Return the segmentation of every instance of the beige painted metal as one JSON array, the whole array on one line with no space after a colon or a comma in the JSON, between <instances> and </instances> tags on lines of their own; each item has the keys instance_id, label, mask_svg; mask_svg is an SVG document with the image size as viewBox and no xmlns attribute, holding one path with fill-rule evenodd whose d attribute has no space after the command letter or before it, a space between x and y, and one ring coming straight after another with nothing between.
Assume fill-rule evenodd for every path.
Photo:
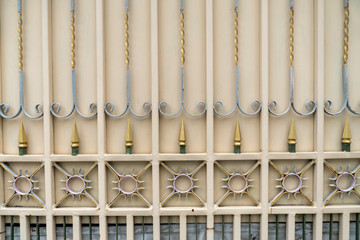
<instances>
[{"instance_id":1,"label":"beige painted metal","mask_svg":"<svg viewBox=\"0 0 360 240\"><path fill-rule=\"evenodd\" d=\"M245 117L237 112L228 118L215 116L211 106L215 100L223 100L225 112L233 106L234 98L232 0L185 0L186 51L185 76L185 103L191 111L196 111L195 103L205 99L209 106L205 117L193 119L182 115L170 119L158 115L157 106L160 101L168 101L172 113L180 101L179 56L179 0L131 0L130 12L131 72L131 93L135 111L142 111L140 103L151 100L153 107L152 115L144 120L129 116L115 120L104 115L104 102L111 101L116 105L116 111L123 109L125 102L125 77L123 33L124 15L124 2L115 0L76 0L77 38L77 87L80 110L87 113L89 102L97 101L99 115L93 120L82 119L75 114L67 120L55 119L50 115L49 106L54 101L61 102L64 112L70 109L71 97L69 38L69 1L51 0L24 1L24 48L25 104L33 114L33 106L38 103L44 103L44 117L38 120L30 120L22 117L12 120L0 120L0 161L16 164L44 162L42 194L46 209L29 207L17 208L12 206L0 209L0 232L4 231L5 216L19 216L22 239L29 239L29 216L45 216L48 239L55 239L55 216L72 216L74 239L81 239L81 218L85 216L99 216L101 239L107 239L108 216L126 216L127 239L134 239L134 216L152 216L154 239L160 239L160 216L178 216L180 223L180 239L186 239L187 216L202 215L207 218L207 239L214 239L214 215L233 215L234 239L240 239L242 215L260 214L261 239L267 240L269 214L287 214L287 239L294 239L296 214L313 214L314 239L322 239L323 214L336 213L340 215L340 239L349 239L350 214L360 212L357 198L350 199L351 205L334 204L324 207L323 200L327 189L324 160L340 160L344 166L348 161L360 158L359 118L347 113L337 117L326 116L323 111L325 98L334 99L336 109L342 104L341 59L342 54L343 0L295 0L295 98L297 107L303 111L305 100L315 99L319 106L315 117L299 117L291 113L283 117L268 116L267 103L270 99L277 99L282 110L289 102L288 33L289 1L277 0L239 1L239 36L240 102L246 111L252 111L248 104L254 99L260 99L264 105L261 114L255 117ZM108 193L113 186L109 184L105 162L131 163L135 166L147 161L152 162L147 189L152 191L150 208L125 207L121 208L108 208ZM205 183L201 194L207 201L207 207L177 206L176 202L170 207L159 207L165 190L158 187L167 181L162 178L164 170L160 165L161 160L171 163L207 161L198 177ZM1 100L14 108L18 106L17 55L16 9L16 1L0 0L0 46ZM268 184L276 175L268 162L272 160L282 166L313 159L317 162L312 168L308 190L315 204L311 206L302 204L295 206L284 205L269 207L268 203L277 190ZM54 162L71 165L76 169L89 162L97 162L97 176L92 179L99 205L95 208L91 206L62 208L53 208L62 183L54 180L58 172L53 166ZM260 206L255 206L244 197L244 206L214 206L219 197L220 179L216 178L219 169L214 165L214 161L224 161L230 166L240 164L248 166L255 161L261 162L255 189ZM359 40L360 2L350 0L349 82L351 103L357 107L360 98L356 91L360 87L356 78L359 74L360 52ZM29 142L28 156L17 157L17 135L21 119L24 123ZM340 152L341 133L347 115L353 135L351 153ZM287 136L292 116L296 119L298 153L287 153ZM81 154L75 157L70 156L70 139L73 121L77 121L80 136ZM134 155L125 155L124 141L127 118L131 119L134 138ZM241 155L232 154L232 137L237 118L239 119L243 142ZM182 117L185 123L188 155L178 155L177 137ZM0 184L1 203L9 193L5 184ZM0 180L8 176L0 170Z\"/></svg>"}]
</instances>

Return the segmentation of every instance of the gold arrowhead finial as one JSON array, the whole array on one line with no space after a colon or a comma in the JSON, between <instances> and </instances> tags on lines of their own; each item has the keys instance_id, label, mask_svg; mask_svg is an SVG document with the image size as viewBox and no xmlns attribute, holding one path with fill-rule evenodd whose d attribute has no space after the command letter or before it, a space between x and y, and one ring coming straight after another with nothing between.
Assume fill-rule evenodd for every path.
<instances>
[{"instance_id":1,"label":"gold arrowhead finial","mask_svg":"<svg viewBox=\"0 0 360 240\"><path fill-rule=\"evenodd\" d=\"M182 120L181 125L179 136L179 145L181 146L185 146L186 144L185 128L184 127L184 120Z\"/></svg>"},{"instance_id":2,"label":"gold arrowhead finial","mask_svg":"<svg viewBox=\"0 0 360 240\"><path fill-rule=\"evenodd\" d=\"M292 145L296 144L296 134L295 125L294 118L292 118L292 120L289 132L288 139L288 144Z\"/></svg>"},{"instance_id":3,"label":"gold arrowhead finial","mask_svg":"<svg viewBox=\"0 0 360 240\"><path fill-rule=\"evenodd\" d=\"M234 146L241 146L241 134L239 125L239 121L237 119L236 126L234 136Z\"/></svg>"},{"instance_id":4,"label":"gold arrowhead finial","mask_svg":"<svg viewBox=\"0 0 360 240\"><path fill-rule=\"evenodd\" d=\"M23 122L21 122L19 134L18 141L18 147L21 148L26 148L28 147L26 134L25 131L24 127Z\"/></svg>"},{"instance_id":5,"label":"gold arrowhead finial","mask_svg":"<svg viewBox=\"0 0 360 240\"><path fill-rule=\"evenodd\" d=\"M348 120L348 116L346 119L346 121L344 127L342 138L342 143L351 143L351 133L349 124Z\"/></svg>"},{"instance_id":6,"label":"gold arrowhead finial","mask_svg":"<svg viewBox=\"0 0 360 240\"><path fill-rule=\"evenodd\" d=\"M79 137L77 128L76 121L74 121L73 127L71 140L72 144L71 147L79 147Z\"/></svg>"},{"instance_id":7,"label":"gold arrowhead finial","mask_svg":"<svg viewBox=\"0 0 360 240\"><path fill-rule=\"evenodd\" d=\"M133 146L133 140L132 131L131 127L130 120L128 120L127 129L126 135L125 144L126 147L130 147Z\"/></svg>"}]
</instances>

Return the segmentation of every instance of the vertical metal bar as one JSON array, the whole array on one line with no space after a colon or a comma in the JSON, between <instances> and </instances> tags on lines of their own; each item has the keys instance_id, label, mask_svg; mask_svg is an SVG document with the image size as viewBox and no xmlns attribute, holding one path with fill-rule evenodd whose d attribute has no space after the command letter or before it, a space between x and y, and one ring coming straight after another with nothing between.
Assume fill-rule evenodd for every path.
<instances>
[{"instance_id":1,"label":"vertical metal bar","mask_svg":"<svg viewBox=\"0 0 360 240\"><path fill-rule=\"evenodd\" d=\"M303 214L303 227L302 225L303 229L303 233L302 231L303 238L301 239L306 240L306 216L307 215Z\"/></svg>"},{"instance_id":2,"label":"vertical metal bar","mask_svg":"<svg viewBox=\"0 0 360 240\"><path fill-rule=\"evenodd\" d=\"M251 240L252 235L251 230L251 215L249 215L249 240Z\"/></svg>"},{"instance_id":3,"label":"vertical metal bar","mask_svg":"<svg viewBox=\"0 0 360 240\"><path fill-rule=\"evenodd\" d=\"M275 239L278 240L279 240L279 218L278 214L275 215L276 221L276 235Z\"/></svg>"},{"instance_id":4,"label":"vertical metal bar","mask_svg":"<svg viewBox=\"0 0 360 240\"><path fill-rule=\"evenodd\" d=\"M170 240L171 238L171 231L170 226L171 228L170 223L170 216L168 216L168 239Z\"/></svg>"},{"instance_id":5,"label":"vertical metal bar","mask_svg":"<svg viewBox=\"0 0 360 240\"><path fill-rule=\"evenodd\" d=\"M10 221L11 235L11 240L14 240L14 217L12 216L10 217Z\"/></svg>"},{"instance_id":6,"label":"vertical metal bar","mask_svg":"<svg viewBox=\"0 0 360 240\"><path fill-rule=\"evenodd\" d=\"M333 233L333 214L330 214L330 218L329 229L329 240L332 240L333 238L332 239L333 235L332 237Z\"/></svg>"},{"instance_id":7,"label":"vertical metal bar","mask_svg":"<svg viewBox=\"0 0 360 240\"><path fill-rule=\"evenodd\" d=\"M63 216L63 239L66 240L66 216Z\"/></svg>"},{"instance_id":8,"label":"vertical metal bar","mask_svg":"<svg viewBox=\"0 0 360 240\"><path fill-rule=\"evenodd\" d=\"M198 240L198 225L197 216L195 216L195 234L196 240Z\"/></svg>"},{"instance_id":9,"label":"vertical metal bar","mask_svg":"<svg viewBox=\"0 0 360 240\"><path fill-rule=\"evenodd\" d=\"M118 216L115 217L116 223L116 231L115 229L116 235L116 240L120 240L119 239L118 233L119 235L118 228Z\"/></svg>"},{"instance_id":10,"label":"vertical metal bar","mask_svg":"<svg viewBox=\"0 0 360 240\"><path fill-rule=\"evenodd\" d=\"M40 240L40 227L39 220L39 216L36 216L36 228L37 240Z\"/></svg>"},{"instance_id":11,"label":"vertical metal bar","mask_svg":"<svg viewBox=\"0 0 360 240\"><path fill-rule=\"evenodd\" d=\"M224 229L225 231L224 227L225 229L224 222L224 215L222 215L222 240L225 240L225 232Z\"/></svg>"},{"instance_id":12,"label":"vertical metal bar","mask_svg":"<svg viewBox=\"0 0 360 240\"><path fill-rule=\"evenodd\" d=\"M142 220L142 230L143 240L145 240L145 225L144 224L145 218L143 215Z\"/></svg>"},{"instance_id":13,"label":"vertical metal bar","mask_svg":"<svg viewBox=\"0 0 360 240\"><path fill-rule=\"evenodd\" d=\"M359 231L360 226L359 223L360 219L359 218L359 213L356 213L356 240L360 240Z\"/></svg>"},{"instance_id":14,"label":"vertical metal bar","mask_svg":"<svg viewBox=\"0 0 360 240\"><path fill-rule=\"evenodd\" d=\"M91 216L89 216L89 240L92 240L92 227Z\"/></svg>"}]
</instances>

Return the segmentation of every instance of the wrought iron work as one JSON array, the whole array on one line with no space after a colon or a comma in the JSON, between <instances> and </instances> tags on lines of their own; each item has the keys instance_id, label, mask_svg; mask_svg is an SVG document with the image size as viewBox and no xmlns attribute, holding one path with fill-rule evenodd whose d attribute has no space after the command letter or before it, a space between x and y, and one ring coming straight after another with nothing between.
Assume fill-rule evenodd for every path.
<instances>
[{"instance_id":1,"label":"wrought iron work","mask_svg":"<svg viewBox=\"0 0 360 240\"><path fill-rule=\"evenodd\" d=\"M151 207L151 203L140 193L140 190L144 190L146 188L138 186L143 183L145 182L138 179L142 176L141 175L145 173L147 169L151 167L151 163L149 163L141 170L137 173L136 174L134 168L130 174L126 174L125 169L123 174L121 174L112 166L108 163L106 163L106 165L109 169L117 178L117 180L112 182L118 186L112 189L119 191L115 197L108 205L110 207L114 204L119 197L124 196L124 198L130 197L131 199L135 196L136 196L145 202L148 206L149 207Z\"/></svg>"},{"instance_id":2,"label":"wrought iron work","mask_svg":"<svg viewBox=\"0 0 360 240\"><path fill-rule=\"evenodd\" d=\"M42 169L43 165L44 164L42 164L35 169L30 175L26 169L24 174L21 168L19 171L19 174L16 174L8 165L4 163L0 163L0 165L4 170L10 174L13 179L14 180L8 181L13 184L11 185L13 186L8 189L13 190L13 194L4 202L3 206L5 207L17 196L18 196L20 201L24 196L28 201L30 196L31 197L38 202L41 206L41 207L45 208L45 204L43 200L34 192L40 189L40 188L35 186L35 184L39 181L32 178ZM26 187L21 187L20 185L24 185Z\"/></svg>"},{"instance_id":3,"label":"wrought iron work","mask_svg":"<svg viewBox=\"0 0 360 240\"><path fill-rule=\"evenodd\" d=\"M158 106L158 107L160 114L167 117L173 117L177 115L183 110L188 115L192 117L199 117L205 114L206 110L207 110L207 106L206 102L202 101L199 101L196 106L199 113L197 114L193 114L188 111L185 105L184 95L185 89L184 78L184 74L185 52L185 35L184 14L184 9L183 0L180 0L180 19L181 19L180 23L181 31L180 29L181 39L180 41L181 45L181 102L180 107L176 112L172 114L168 114L166 113L168 109L168 102L162 100Z\"/></svg>"},{"instance_id":4,"label":"wrought iron work","mask_svg":"<svg viewBox=\"0 0 360 240\"><path fill-rule=\"evenodd\" d=\"M126 61L125 59L126 67L126 100L127 98L125 110L120 113L121 114L116 115L112 113L114 109L114 104L111 102L107 102L104 107L106 114L112 117L119 117L123 116L128 110L134 116L142 118L147 116L151 113L152 109L152 104L149 102L145 102L142 107L145 113L143 114L137 114L133 109L131 106L130 97L130 72L129 68L130 64L129 53L130 55L129 46L129 31L128 33L129 25L129 0L126 0L125 13L125 47L126 47L125 51Z\"/></svg>"},{"instance_id":5,"label":"wrought iron work","mask_svg":"<svg viewBox=\"0 0 360 240\"><path fill-rule=\"evenodd\" d=\"M73 114L75 110L81 117L86 118L91 118L97 115L97 104L92 102L89 106L90 115L86 115L80 112L77 101L76 92L76 85L75 56L75 4L75 0L71 0L71 33L72 31L71 38L71 55L72 77L72 91L73 103L71 111L65 115L60 115L58 114L61 108L61 104L57 102L52 103L50 107L50 111L55 117L60 118L66 118Z\"/></svg>"},{"instance_id":6,"label":"wrought iron work","mask_svg":"<svg viewBox=\"0 0 360 240\"><path fill-rule=\"evenodd\" d=\"M223 108L223 102L219 100L214 103L213 108L215 113L220 116L226 117L232 115L235 111L237 107L242 114L249 116L250 116L258 114L261 110L262 106L262 103L258 100L257 99L252 101L251 105L254 112L250 113L245 112L241 107L240 105L239 96L239 77L238 56L238 0L233 1L235 5L234 12L234 41L235 45L234 49L235 71L235 95L236 93L235 101L235 105L233 109L228 113L223 114L221 112ZM219 108L217 110L217 106L218 104Z\"/></svg>"},{"instance_id":7,"label":"wrought iron work","mask_svg":"<svg viewBox=\"0 0 360 240\"><path fill-rule=\"evenodd\" d=\"M249 196L252 201L257 205L259 205L259 203L255 198L248 190L254 186L250 183L254 180L249 178L249 175L261 164L257 161L248 171L244 173L240 170L231 172L229 171L223 166L218 162L214 162L219 168L223 172L228 176L224 179L222 179L226 184L221 188L227 189L227 190L223 196L216 202L216 206L219 206L225 199L231 195L234 195L234 199L239 194L240 198L245 194Z\"/></svg>"},{"instance_id":8,"label":"wrought iron work","mask_svg":"<svg viewBox=\"0 0 360 240\"><path fill-rule=\"evenodd\" d=\"M192 195L197 199L198 199L203 206L206 206L206 203L202 199L195 191L196 188L199 188L199 186L196 186L195 183L199 179L195 179L194 176L205 164L205 162L203 162L192 171L191 172L179 170L179 172L176 172L173 170L163 162L161 162L161 165L174 177L170 179L167 179L172 183L166 188L171 188L172 190L159 205L164 206L168 200L169 201L175 194L179 196L180 199L183 194L187 198L189 194ZM180 184L183 183L185 184Z\"/></svg>"},{"instance_id":9,"label":"wrought iron work","mask_svg":"<svg viewBox=\"0 0 360 240\"><path fill-rule=\"evenodd\" d=\"M78 171L78 173L76 173L74 168L72 174L69 173L57 163L54 163L54 166L67 178L63 180L60 181L65 183L65 187L61 189L66 191L65 195L55 204L55 207L58 207L67 197L72 196L74 201L77 195L80 201L84 195L85 196L97 207L98 203L95 199L87 190L93 188L88 184L92 182L86 178L91 171L95 168L97 164L95 162L84 174L80 168ZM74 189L72 186L72 181L77 181L81 183L81 187Z\"/></svg>"},{"instance_id":10,"label":"wrought iron work","mask_svg":"<svg viewBox=\"0 0 360 240\"><path fill-rule=\"evenodd\" d=\"M297 171L295 166L292 172L289 171L287 166L285 172L281 171L272 161L270 161L270 165L281 175L281 179L275 179L280 182L280 185L277 185L276 188L280 188L282 190L269 202L270 206L271 206L275 205L278 200L285 194L287 194L287 198L289 199L292 194L295 200L298 194L303 195L305 199L306 199L312 204L310 205L314 205L313 201L305 194L304 193L302 189L307 186L304 185L304 181L309 179L303 177L304 173L315 163L314 160L313 160L308 163L299 171ZM296 183L294 187L289 188L288 186L287 188L288 181L291 181L291 179L295 179Z\"/></svg>"},{"instance_id":11,"label":"wrought iron work","mask_svg":"<svg viewBox=\"0 0 360 240\"><path fill-rule=\"evenodd\" d=\"M342 198L344 193L348 195L346 196L350 196L351 193L353 193L360 198L360 194L356 189L356 187L360 185L360 184L357 184L357 179L360 178L356 176L360 169L360 165L359 165L352 170L350 170L350 166L347 166L346 170L343 170L341 165L340 167L340 171L336 171L334 167L333 167L326 161L324 161L324 163L335 175L335 177L328 179L333 181L335 182L331 184L328 186L335 188L333 192L332 191L324 201L324 206L328 204L338 193L340 198ZM346 186L343 186L344 181L345 183L349 182L351 184L346 184Z\"/></svg>"},{"instance_id":12,"label":"wrought iron work","mask_svg":"<svg viewBox=\"0 0 360 240\"><path fill-rule=\"evenodd\" d=\"M20 115L21 111L27 117L31 119L37 119L43 116L43 112L42 109L43 105L38 103L35 107L35 111L39 114L35 116L30 115L25 108L24 93L24 87L23 64L23 41L22 34L23 28L22 5L22 0L18 0L17 2L18 6L17 11L18 9L18 40L19 44L18 47L19 51L18 56L19 60L18 64L19 70L19 102L20 106L15 114L10 116L6 115L11 107L6 103L1 103L0 106L0 116L6 119L11 119L15 118Z\"/></svg>"},{"instance_id":13,"label":"wrought iron work","mask_svg":"<svg viewBox=\"0 0 360 240\"><path fill-rule=\"evenodd\" d=\"M317 108L317 103L313 100L308 100L305 105L308 111L307 113L303 113L298 110L297 109L295 105L294 94L295 85L294 74L294 43L293 45L294 39L293 33L294 31L294 1L296 0L290 0L290 26L289 31L290 35L289 37L290 47L289 45L290 55L289 54L290 64L290 103L288 107L285 111L281 113L277 113L276 111L278 104L276 100L270 100L268 105L268 109L271 114L276 116L280 116L284 115L289 112L291 108L293 109L295 113L301 116L309 116L315 113L315 112Z\"/></svg>"},{"instance_id":14,"label":"wrought iron work","mask_svg":"<svg viewBox=\"0 0 360 240\"><path fill-rule=\"evenodd\" d=\"M343 73L343 93L344 97L343 104L339 111L335 112L331 112L330 110L332 109L333 105L333 101L329 99L325 100L325 106L324 110L328 115L335 116L341 114L346 108L352 113L356 115L360 115L360 112L356 111L351 107L349 97L349 90L348 69L348 64L347 66L348 58L348 52L349 30L349 0L344 0L344 9L345 13L344 28L344 53L343 60L344 58Z\"/></svg>"}]
</instances>

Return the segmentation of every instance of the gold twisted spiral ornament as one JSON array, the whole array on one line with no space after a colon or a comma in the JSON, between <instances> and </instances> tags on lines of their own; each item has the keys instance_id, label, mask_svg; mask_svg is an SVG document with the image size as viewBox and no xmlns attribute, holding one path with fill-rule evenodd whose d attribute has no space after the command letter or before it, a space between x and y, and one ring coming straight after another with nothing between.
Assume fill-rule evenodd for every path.
<instances>
[{"instance_id":1,"label":"gold twisted spiral ornament","mask_svg":"<svg viewBox=\"0 0 360 240\"><path fill-rule=\"evenodd\" d=\"M23 68L23 55L22 51L23 53L22 38L22 14L20 11L19 15L18 26L18 40L19 44L18 46L19 52L18 56L19 60L18 64L19 68L19 70L22 70Z\"/></svg>"},{"instance_id":2,"label":"gold twisted spiral ornament","mask_svg":"<svg viewBox=\"0 0 360 240\"><path fill-rule=\"evenodd\" d=\"M345 34L344 39L344 65L347 65L348 55L348 48L349 32L348 23L349 25L349 8L348 4L345 8L345 17L344 26L345 24L344 31Z\"/></svg>"},{"instance_id":3,"label":"gold twisted spiral ornament","mask_svg":"<svg viewBox=\"0 0 360 240\"><path fill-rule=\"evenodd\" d=\"M129 55L129 35L128 31L129 27L128 22L129 17L128 16L128 11L126 11L125 16L125 26L124 24L125 30L125 53L126 61L125 59L126 63L126 68L129 69L129 62L130 64Z\"/></svg>"},{"instance_id":4,"label":"gold twisted spiral ornament","mask_svg":"<svg viewBox=\"0 0 360 240\"><path fill-rule=\"evenodd\" d=\"M71 40L72 38L71 43L71 65L74 70L75 66L75 20L74 11L72 11L71 18L71 33L72 31Z\"/></svg>"},{"instance_id":5,"label":"gold twisted spiral ornament","mask_svg":"<svg viewBox=\"0 0 360 240\"><path fill-rule=\"evenodd\" d=\"M290 26L289 31L290 35L289 39L290 43L289 49L290 51L289 60L290 58L291 67L294 67L294 52L293 54L294 48L294 44L293 46L294 38L293 34L294 32L294 10L295 9L291 8L290 13Z\"/></svg>"},{"instance_id":6,"label":"gold twisted spiral ornament","mask_svg":"<svg viewBox=\"0 0 360 240\"><path fill-rule=\"evenodd\" d=\"M184 22L184 14L181 10L180 18L181 17L180 25L181 29L180 34L181 32L181 65L183 68L185 61L185 41L184 36L185 38Z\"/></svg>"}]
</instances>

